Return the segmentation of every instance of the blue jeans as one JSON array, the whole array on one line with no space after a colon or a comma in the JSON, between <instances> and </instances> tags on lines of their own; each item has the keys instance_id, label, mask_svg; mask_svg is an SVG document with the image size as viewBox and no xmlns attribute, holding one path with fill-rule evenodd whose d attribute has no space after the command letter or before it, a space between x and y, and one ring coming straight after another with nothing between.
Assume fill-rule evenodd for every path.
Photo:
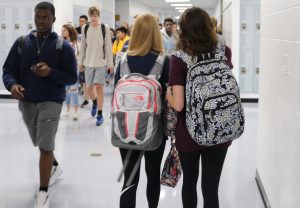
<instances>
[{"instance_id":1,"label":"blue jeans","mask_svg":"<svg viewBox=\"0 0 300 208\"><path fill-rule=\"evenodd\" d=\"M66 89L66 97L65 101L67 105L71 105L72 104L74 106L79 106L79 100L78 89L73 85L71 86L67 86Z\"/></svg>"}]
</instances>

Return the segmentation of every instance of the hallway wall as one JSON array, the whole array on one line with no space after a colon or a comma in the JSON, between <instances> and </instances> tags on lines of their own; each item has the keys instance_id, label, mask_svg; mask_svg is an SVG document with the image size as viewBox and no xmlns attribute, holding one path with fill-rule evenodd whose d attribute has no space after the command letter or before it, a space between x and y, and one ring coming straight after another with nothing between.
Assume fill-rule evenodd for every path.
<instances>
[{"instance_id":1,"label":"hallway wall","mask_svg":"<svg viewBox=\"0 0 300 208\"><path fill-rule=\"evenodd\" d=\"M261 65L260 93L259 116L259 134L257 144L257 169L268 198L272 208L295 208L300 207L300 166L299 153L300 142L299 138L300 132L300 72L299 68L300 60L300 28L299 24L293 24L300 18L300 0L290 0L286 1L276 0L262 0Z\"/></svg>"}]
</instances>

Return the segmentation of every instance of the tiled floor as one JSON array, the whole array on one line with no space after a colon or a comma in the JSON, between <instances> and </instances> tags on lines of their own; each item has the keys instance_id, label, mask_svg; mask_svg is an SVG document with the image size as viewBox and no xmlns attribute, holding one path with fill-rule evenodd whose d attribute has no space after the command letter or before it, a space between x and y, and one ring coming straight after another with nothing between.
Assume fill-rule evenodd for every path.
<instances>
[{"instance_id":1,"label":"tiled floor","mask_svg":"<svg viewBox=\"0 0 300 208\"><path fill-rule=\"evenodd\" d=\"M121 168L120 152L110 144L109 100L107 96L105 104L105 126L95 127L95 120L91 118L88 108L81 110L80 120L76 122L62 116L57 136L55 153L58 160L62 165L64 170L62 178L55 186L50 188L51 200L50 208L117 208L121 186L116 180ZM0 100L0 172L0 208L32 208L34 192L38 187L38 150L33 148L17 107L17 103L10 100ZM246 104L245 107L247 123L246 130L243 136L230 147L225 163L220 185L220 208L264 208L255 183L255 144L257 128L257 104ZM181 208L181 183L174 189L162 186L160 208ZM138 190L137 203L137 208L147 208L147 203L145 191L145 173L143 168L142 175ZM201 191L199 182L199 203L198 207L202 207ZM168 144L165 153L169 150ZM97 156L92 156L95 152ZM101 154L100 158L97 154Z\"/></svg>"}]
</instances>

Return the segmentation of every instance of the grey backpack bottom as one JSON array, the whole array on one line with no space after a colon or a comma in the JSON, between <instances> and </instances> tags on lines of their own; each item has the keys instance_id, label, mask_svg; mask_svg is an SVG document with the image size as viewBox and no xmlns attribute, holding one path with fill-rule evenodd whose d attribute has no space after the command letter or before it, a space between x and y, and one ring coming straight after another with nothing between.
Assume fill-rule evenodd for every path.
<instances>
[{"instance_id":1,"label":"grey backpack bottom","mask_svg":"<svg viewBox=\"0 0 300 208\"><path fill-rule=\"evenodd\" d=\"M137 134L137 139L141 141L145 141L144 140L148 131L152 133L145 143L141 144L136 144L133 142L126 143L122 141L120 137L116 134L115 130L119 131L122 138L123 139L125 139L126 135L125 134L125 126L124 119L122 119L122 112L119 112L119 113L112 115L112 134L111 141L112 145L120 148L132 150L148 151L152 151L157 149L160 145L162 141L163 135L163 126L161 121L161 117L157 116L150 115L149 113L145 113L145 118L146 116L148 121L146 124L145 119L143 119L139 120L144 122L142 123L138 123L139 126ZM150 125L153 129L151 130L147 129Z\"/></svg>"}]
</instances>

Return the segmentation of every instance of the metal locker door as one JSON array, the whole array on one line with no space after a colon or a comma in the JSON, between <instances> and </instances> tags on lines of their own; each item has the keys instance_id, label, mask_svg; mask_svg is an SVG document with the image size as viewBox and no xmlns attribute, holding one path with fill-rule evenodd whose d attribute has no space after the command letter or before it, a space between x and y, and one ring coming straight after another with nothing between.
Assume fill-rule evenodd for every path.
<instances>
[{"instance_id":1,"label":"metal locker door","mask_svg":"<svg viewBox=\"0 0 300 208\"><path fill-rule=\"evenodd\" d=\"M255 25L254 20L255 8L254 6L244 5L246 6L241 6L241 11L240 18L241 16L240 31L240 46L241 50L244 49L253 49L254 39L253 35L253 31L255 31Z\"/></svg>"},{"instance_id":2,"label":"metal locker door","mask_svg":"<svg viewBox=\"0 0 300 208\"><path fill-rule=\"evenodd\" d=\"M255 72L253 73L254 77L253 81L255 82L253 84L254 88L254 92L257 93L259 92L259 82L260 66L260 52L259 50L255 50L254 53L254 66Z\"/></svg>"},{"instance_id":3,"label":"metal locker door","mask_svg":"<svg viewBox=\"0 0 300 208\"><path fill-rule=\"evenodd\" d=\"M253 91L253 75L254 71L253 68L254 68L253 64L254 60L253 55L253 51L251 50L241 50L240 57L240 73L239 71L240 77L240 82L241 92L244 93L252 93Z\"/></svg>"}]
</instances>

